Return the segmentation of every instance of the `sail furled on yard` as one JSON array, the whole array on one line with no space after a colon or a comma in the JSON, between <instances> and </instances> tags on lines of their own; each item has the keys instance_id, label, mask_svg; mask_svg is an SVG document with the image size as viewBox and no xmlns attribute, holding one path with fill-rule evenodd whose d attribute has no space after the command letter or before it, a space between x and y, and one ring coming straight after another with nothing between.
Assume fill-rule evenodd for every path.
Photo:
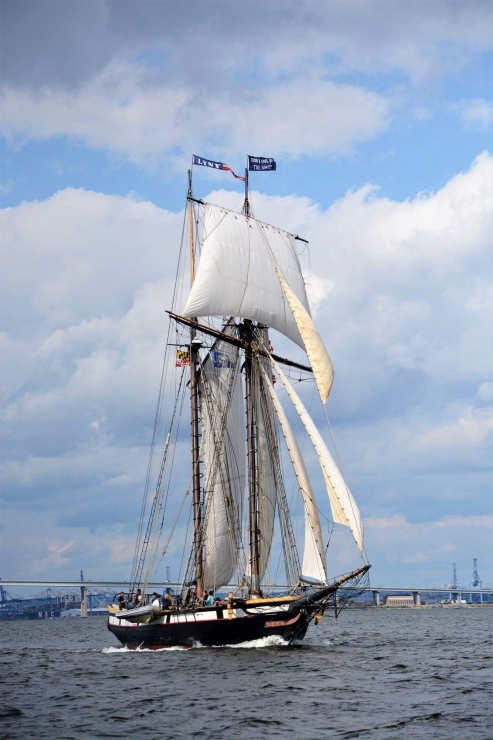
<instances>
[{"instance_id":1,"label":"sail furled on yard","mask_svg":"<svg viewBox=\"0 0 493 740\"><path fill-rule=\"evenodd\" d=\"M326 349L309 313L283 277L278 272L278 277L303 341L304 347L308 356L322 403L326 402L331 389L334 377L333 365Z\"/></svg>"},{"instance_id":2,"label":"sail furled on yard","mask_svg":"<svg viewBox=\"0 0 493 740\"><path fill-rule=\"evenodd\" d=\"M269 559L274 530L274 523L276 508L276 468L278 464L278 445L273 443L272 438L275 429L275 425L272 404L266 405L261 397L259 385L256 383L254 401L256 416L257 451L258 490L258 525L260 533L259 554L259 578L262 579L265 573Z\"/></svg>"},{"instance_id":3,"label":"sail furled on yard","mask_svg":"<svg viewBox=\"0 0 493 740\"><path fill-rule=\"evenodd\" d=\"M324 583L327 579L326 570L326 564L320 520L311 485L303 458L297 441L282 405L267 374L264 369L264 377L285 441L302 496L305 515L305 530L302 575Z\"/></svg>"},{"instance_id":4,"label":"sail furled on yard","mask_svg":"<svg viewBox=\"0 0 493 740\"><path fill-rule=\"evenodd\" d=\"M363 525L360 513L355 501L340 471L332 457L321 435L299 397L275 361L273 360L274 366L305 428L317 454L323 472L334 522L348 526L362 555L364 556L363 535Z\"/></svg>"},{"instance_id":5,"label":"sail furled on yard","mask_svg":"<svg viewBox=\"0 0 493 740\"><path fill-rule=\"evenodd\" d=\"M277 270L309 316L309 307L303 278L295 246L295 237L287 232L257 220L211 204L205 204L204 235L201 250L201 256L194 283L182 314L190 317L213 316L231 316L247 318L273 328L279 331L303 348L304 343L288 300L277 276Z\"/></svg>"},{"instance_id":6,"label":"sail furled on yard","mask_svg":"<svg viewBox=\"0 0 493 740\"><path fill-rule=\"evenodd\" d=\"M237 566L241 542L240 532L245 483L246 452L244 434L244 404L238 348L218 340L210 351L202 366L201 373L201 405L203 438L202 443L204 467L204 520L203 549L204 589L215 589L227 584L233 576Z\"/></svg>"}]
</instances>

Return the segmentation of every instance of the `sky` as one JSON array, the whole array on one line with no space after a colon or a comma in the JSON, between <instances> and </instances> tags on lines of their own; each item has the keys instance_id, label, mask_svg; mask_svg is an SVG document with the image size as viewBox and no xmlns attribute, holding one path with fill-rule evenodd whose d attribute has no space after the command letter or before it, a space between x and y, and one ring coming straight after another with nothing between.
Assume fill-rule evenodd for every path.
<instances>
[{"instance_id":1,"label":"sky","mask_svg":"<svg viewBox=\"0 0 493 740\"><path fill-rule=\"evenodd\" d=\"M1 578L76 578L82 568L87 578L129 578L147 465L183 217L188 169L193 154L221 161L241 173L247 154L276 158L277 172L251 174L254 215L310 240L302 261L313 314L335 367L335 381L327 407L346 477L363 515L373 584L441 585L451 580L454 561L462 584L469 584L475 556L483 583L492 584L491 442L493 425L492 330L492 3L473 0L222 1L3 0L1 4L1 170L2 300L0 406L2 421ZM226 173L194 168L194 195L241 209L243 184ZM177 553L166 562L177 573Z\"/></svg>"}]
</instances>

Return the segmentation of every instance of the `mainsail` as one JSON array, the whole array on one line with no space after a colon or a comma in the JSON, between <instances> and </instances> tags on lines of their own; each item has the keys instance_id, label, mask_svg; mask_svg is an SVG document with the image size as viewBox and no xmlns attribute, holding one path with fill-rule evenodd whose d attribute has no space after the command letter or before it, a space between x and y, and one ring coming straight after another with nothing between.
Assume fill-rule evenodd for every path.
<instances>
[{"instance_id":1,"label":"mainsail","mask_svg":"<svg viewBox=\"0 0 493 740\"><path fill-rule=\"evenodd\" d=\"M244 408L238 348L233 347L222 341L217 341L202 364L201 373L202 443L204 466L204 494L205 520L203 542L203 577L205 590L216 589L230 582L235 571L241 546L241 536L240 532L245 483L245 465L246 453L244 435Z\"/></svg>"},{"instance_id":2,"label":"mainsail","mask_svg":"<svg viewBox=\"0 0 493 740\"><path fill-rule=\"evenodd\" d=\"M290 306L279 281L276 270L280 272L289 287L309 314L309 307L300 266L295 247L295 237L287 232L259 221L211 204L205 204L204 233L199 264L194 283L182 314L189 317L208 316L232 316L252 319L279 331L303 348L304 344Z\"/></svg>"}]
</instances>

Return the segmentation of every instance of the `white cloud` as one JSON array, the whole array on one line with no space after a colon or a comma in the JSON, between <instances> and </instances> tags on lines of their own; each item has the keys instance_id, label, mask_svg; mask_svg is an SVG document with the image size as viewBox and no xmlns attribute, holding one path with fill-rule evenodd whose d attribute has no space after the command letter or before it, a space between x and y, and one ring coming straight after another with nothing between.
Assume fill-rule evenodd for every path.
<instances>
[{"instance_id":1,"label":"white cloud","mask_svg":"<svg viewBox=\"0 0 493 740\"><path fill-rule=\"evenodd\" d=\"M365 523L365 531L368 548L375 564L372 576L373 583L381 585L402 585L441 586L445 585L444 573L449 575L449 583L452 575L452 563L457 561L459 579L463 585L467 585L472 574L473 556L478 557L484 580L490 572L489 559L489 552L493 526L493 516L463 516L449 517L433 521L413 522L400 515L385 519L368 518ZM396 582L396 570L400 581ZM386 581L391 574L391 582Z\"/></svg>"},{"instance_id":2,"label":"white cloud","mask_svg":"<svg viewBox=\"0 0 493 740\"><path fill-rule=\"evenodd\" d=\"M183 80L200 80L209 87L237 81L248 82L250 77L271 78L317 65L346 74L355 70L367 73L398 71L418 82L441 74L445 66L460 69L491 45L491 5L487 2L432 2L422 3L387 0L347 0L343 3L302 0L296 3L276 2L249 2L220 4L201 0L180 5L136 1L124 4L100 2L83 5L70 3L57 7L35 5L20 10L14 5L5 21L3 77L19 84L39 83L78 84L108 64L109 60L140 56L148 60L155 70Z\"/></svg>"},{"instance_id":3,"label":"white cloud","mask_svg":"<svg viewBox=\"0 0 493 740\"><path fill-rule=\"evenodd\" d=\"M113 63L109 68L75 92L45 88L35 93L9 88L4 89L2 108L2 131L9 140L47 139L66 135L93 147L102 148L124 155L139 164L155 165L156 159L173 153L178 147L189 151L208 145L208 150L243 154L246 148L252 151L263 151L295 157L305 154L325 155L350 149L354 143L373 138L387 126L390 106L383 96L354 85L339 85L313 76L255 90L222 91L209 95L194 87L177 87L169 84L143 85L145 71L140 65Z\"/></svg>"},{"instance_id":4,"label":"white cloud","mask_svg":"<svg viewBox=\"0 0 493 740\"><path fill-rule=\"evenodd\" d=\"M487 406L492 363L484 348L489 345L491 320L486 289L489 278L491 158L483 153L467 172L456 175L443 189L402 203L383 198L370 185L349 194L325 211L305 198L253 195L256 215L284 226L310 240L310 255L300 255L318 305L317 322L334 362L337 376L328 409L336 422L336 435L349 484L365 512L381 518L426 514L427 519L445 520L445 514L479 515L493 416ZM148 203L68 188L44 202L25 203L2 212L5 253L2 288L8 309L2 339L4 359L5 495L10 507L45 511L63 520L59 534L53 521L42 557L50 557L49 541L63 547L88 526L122 526L136 515L143 482L166 331L164 308L168 308L183 215L168 213ZM216 191L211 198L236 207L239 194ZM69 548L58 555L61 569Z\"/></svg>"},{"instance_id":5,"label":"white cloud","mask_svg":"<svg viewBox=\"0 0 493 740\"><path fill-rule=\"evenodd\" d=\"M1 213L4 244L4 267L0 281L4 300L3 327L15 337L39 331L40 326L54 330L88 321L77 330L81 335L95 331L94 319L119 316L125 313L133 303L136 291L149 281L174 276L175 261L168 258L169 250L175 250L179 239L182 217L162 210L148 202L139 202L130 196L123 198L69 188L42 202L25 202L15 208L6 209Z\"/></svg>"},{"instance_id":6,"label":"white cloud","mask_svg":"<svg viewBox=\"0 0 493 740\"><path fill-rule=\"evenodd\" d=\"M455 106L455 110L458 116L465 127L482 130L487 130L490 126L493 120L493 105L489 102L482 98L477 99L463 100Z\"/></svg>"},{"instance_id":7,"label":"white cloud","mask_svg":"<svg viewBox=\"0 0 493 740\"><path fill-rule=\"evenodd\" d=\"M476 395L479 399L486 401L493 401L493 382L485 382L480 385L478 391Z\"/></svg>"},{"instance_id":8,"label":"white cloud","mask_svg":"<svg viewBox=\"0 0 493 740\"><path fill-rule=\"evenodd\" d=\"M478 444L487 438L493 429L493 409L475 409L469 406L452 422L425 431L416 439L416 446L429 452L441 448L456 448L459 453L461 449Z\"/></svg>"}]
</instances>

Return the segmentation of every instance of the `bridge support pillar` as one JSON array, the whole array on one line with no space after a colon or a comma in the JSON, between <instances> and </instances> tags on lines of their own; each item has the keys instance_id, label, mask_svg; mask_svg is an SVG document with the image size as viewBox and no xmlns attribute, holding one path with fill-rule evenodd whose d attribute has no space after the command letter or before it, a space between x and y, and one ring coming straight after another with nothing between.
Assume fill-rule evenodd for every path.
<instances>
[{"instance_id":1,"label":"bridge support pillar","mask_svg":"<svg viewBox=\"0 0 493 740\"><path fill-rule=\"evenodd\" d=\"M414 606L421 606L420 592L418 591L413 591L412 594L413 598L413 602Z\"/></svg>"},{"instance_id":2,"label":"bridge support pillar","mask_svg":"<svg viewBox=\"0 0 493 740\"><path fill-rule=\"evenodd\" d=\"M376 590L374 590L372 591L373 597L373 605L379 607L380 605L380 591Z\"/></svg>"},{"instance_id":3,"label":"bridge support pillar","mask_svg":"<svg viewBox=\"0 0 493 740\"><path fill-rule=\"evenodd\" d=\"M81 592L81 617L86 618L88 615L88 586L81 586L80 590Z\"/></svg>"}]
</instances>

